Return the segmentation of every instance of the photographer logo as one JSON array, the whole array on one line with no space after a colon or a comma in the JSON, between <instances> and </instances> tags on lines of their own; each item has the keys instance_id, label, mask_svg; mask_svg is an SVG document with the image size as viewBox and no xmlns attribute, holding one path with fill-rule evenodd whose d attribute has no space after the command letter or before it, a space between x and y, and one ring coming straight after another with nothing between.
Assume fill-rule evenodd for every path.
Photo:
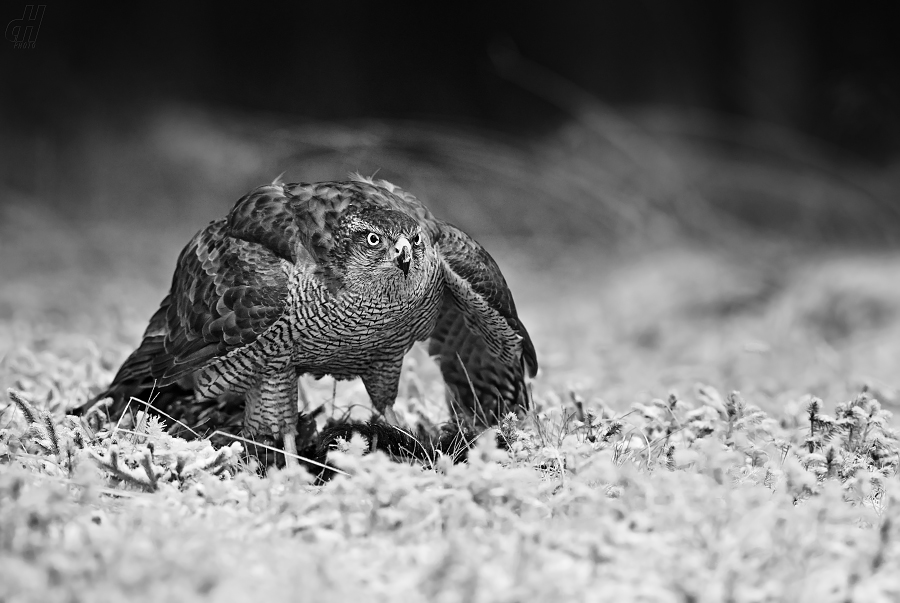
<instances>
[{"instance_id":1,"label":"photographer logo","mask_svg":"<svg viewBox=\"0 0 900 603\"><path fill-rule=\"evenodd\" d=\"M46 5L27 5L22 18L14 19L8 23L5 31L6 39L13 43L13 49L34 49L36 46L36 42Z\"/></svg>"}]
</instances>

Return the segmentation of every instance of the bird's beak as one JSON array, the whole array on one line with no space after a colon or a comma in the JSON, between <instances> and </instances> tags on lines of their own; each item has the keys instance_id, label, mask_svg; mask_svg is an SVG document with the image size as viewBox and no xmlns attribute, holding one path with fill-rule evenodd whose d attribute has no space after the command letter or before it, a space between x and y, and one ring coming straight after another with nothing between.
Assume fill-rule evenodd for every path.
<instances>
[{"instance_id":1,"label":"bird's beak","mask_svg":"<svg viewBox=\"0 0 900 603\"><path fill-rule=\"evenodd\" d=\"M402 270L405 276L408 275L412 259L412 254L411 245L408 239L404 236L400 236L396 242L391 254L391 259L395 261L400 269Z\"/></svg>"}]
</instances>

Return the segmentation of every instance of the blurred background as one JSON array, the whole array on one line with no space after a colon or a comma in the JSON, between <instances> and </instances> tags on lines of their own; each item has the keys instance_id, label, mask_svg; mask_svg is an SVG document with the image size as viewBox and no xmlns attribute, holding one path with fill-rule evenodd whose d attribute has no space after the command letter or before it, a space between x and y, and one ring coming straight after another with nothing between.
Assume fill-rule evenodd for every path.
<instances>
[{"instance_id":1,"label":"blurred background","mask_svg":"<svg viewBox=\"0 0 900 603\"><path fill-rule=\"evenodd\" d=\"M90 9L69 3L47 4L31 33L26 3L7 2L0 11L7 38L0 56L0 271L0 316L6 331L6 379L38 379L42 360L21 360L38 349L94 355L111 371L134 344L168 283L177 253L192 233L223 213L250 188L282 176L286 182L340 179L353 170L387 179L415 193L438 214L484 241L506 272L541 355L546 396L570 389L626 401L704 380L781 401L808 392L845 394L864 384L895 400L900 271L895 254L900 227L900 5L884 1L855 6L823 2L637 2L300 2L261 6L202 3L119 3ZM80 377L92 386L109 378L105 372ZM17 49L14 37L29 34L34 45ZM72 333L80 343L59 343L60 333Z\"/></svg>"}]
</instances>

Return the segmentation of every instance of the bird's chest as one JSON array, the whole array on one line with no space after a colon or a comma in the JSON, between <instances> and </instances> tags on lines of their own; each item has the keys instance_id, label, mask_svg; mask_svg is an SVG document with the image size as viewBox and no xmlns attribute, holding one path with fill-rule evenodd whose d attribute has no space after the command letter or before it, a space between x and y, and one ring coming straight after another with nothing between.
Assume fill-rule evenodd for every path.
<instances>
[{"instance_id":1,"label":"bird's chest","mask_svg":"<svg viewBox=\"0 0 900 603\"><path fill-rule=\"evenodd\" d=\"M307 290L305 299L298 299L292 314L292 321L294 357L297 364L333 372L335 364L343 365L350 371L361 369L375 361L392 359L405 354L416 340L425 340L432 332L443 297L443 286L436 280L423 286L420 292L404 296L349 294L333 296L322 290Z\"/></svg>"}]
</instances>

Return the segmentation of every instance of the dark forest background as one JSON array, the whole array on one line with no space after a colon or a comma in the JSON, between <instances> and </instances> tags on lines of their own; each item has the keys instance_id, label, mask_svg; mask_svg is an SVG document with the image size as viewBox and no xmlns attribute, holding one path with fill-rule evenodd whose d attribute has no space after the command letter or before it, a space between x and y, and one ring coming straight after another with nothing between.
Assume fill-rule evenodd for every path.
<instances>
[{"instance_id":1,"label":"dark forest background","mask_svg":"<svg viewBox=\"0 0 900 603\"><path fill-rule=\"evenodd\" d=\"M605 2L296 2L279 5L190 3L47 4L34 49L14 49L8 39L0 56L3 83L0 101L4 194L67 208L109 209L112 198L141 196L127 182L165 179L169 184L139 204L175 207L197 198L197 186L182 181L205 177L197 166L172 177L174 151L158 144L157 130L206 142L211 156L251 139L246 156L277 148L276 155L245 170L233 156L216 165L227 200L287 169L290 179L337 177L348 169L375 170L408 186L427 170L460 175L462 190L497 182L507 191L534 177L555 194L608 222L622 222L618 204L644 204L675 215L686 215L666 195L689 188L715 207L737 207L744 223L790 221L813 206L842 208L813 228L845 223L851 208L877 208L865 220L894 220L900 204L895 196L900 148L900 7L897 3L745 2L667 2L645 0ZM723 159L744 167L763 165L764 174L751 169L713 184L697 173L719 173ZM796 206L789 201L807 194L811 186L790 179L802 171L817 181L818 191ZM26 3L8 2L0 13L3 22L22 17ZM669 174L650 188L637 184L648 177L639 170ZM762 177L774 190L750 190L736 181L758 182ZM497 194L497 212L522 192ZM703 162L686 165L683 159L702 147ZM490 169L499 172L471 178L465 174Z\"/></svg>"}]
</instances>

